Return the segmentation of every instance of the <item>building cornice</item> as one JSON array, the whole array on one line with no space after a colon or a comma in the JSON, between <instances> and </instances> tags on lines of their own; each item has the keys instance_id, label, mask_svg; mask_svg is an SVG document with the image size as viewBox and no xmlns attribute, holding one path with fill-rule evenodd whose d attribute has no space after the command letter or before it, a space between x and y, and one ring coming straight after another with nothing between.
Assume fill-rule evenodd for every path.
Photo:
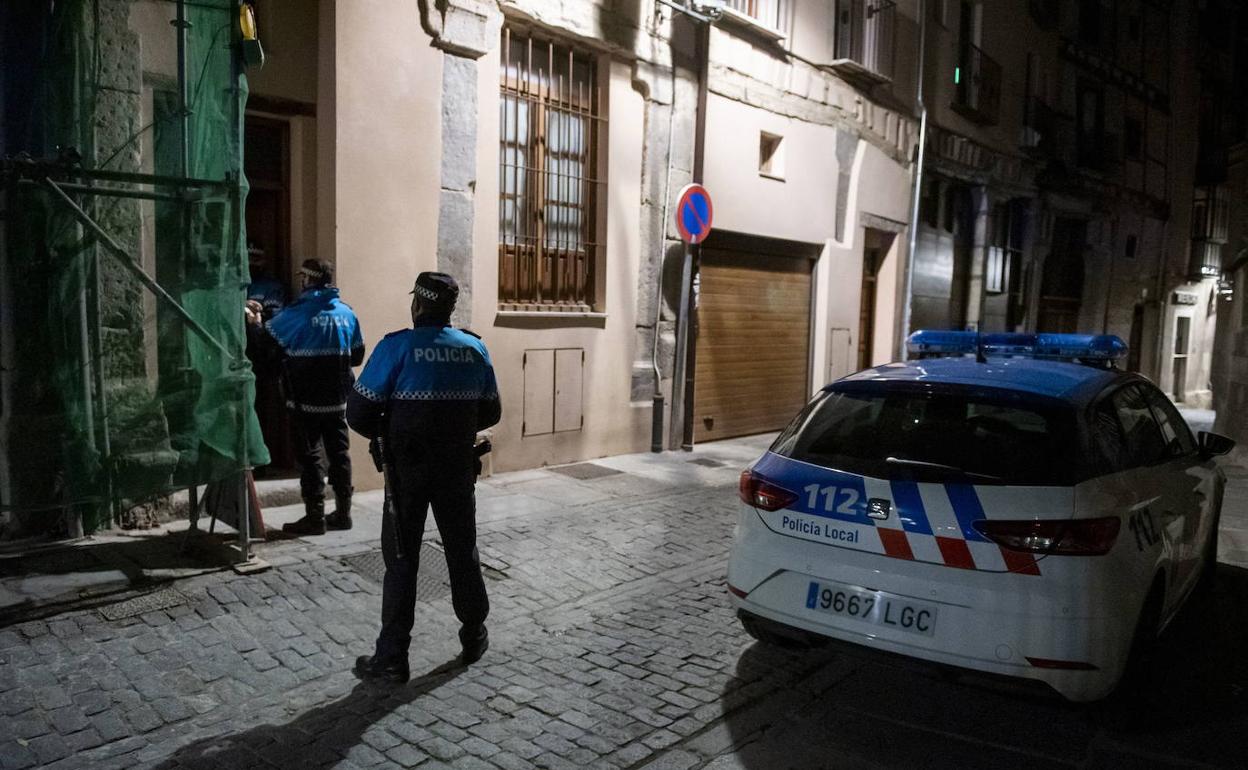
<instances>
[{"instance_id":1,"label":"building cornice","mask_svg":"<svg viewBox=\"0 0 1248 770\"><path fill-rule=\"evenodd\" d=\"M791 92L719 62L710 61L709 92L725 98L796 120L843 129L863 139L900 164L909 166L917 136L916 122L913 117L882 106L868 99L850 85L845 84L844 88L853 95L853 112L838 103L814 99ZM791 61L789 67L807 68L812 76L829 83L844 83L829 73L798 61Z\"/></svg>"},{"instance_id":2,"label":"building cornice","mask_svg":"<svg viewBox=\"0 0 1248 770\"><path fill-rule=\"evenodd\" d=\"M934 123L930 123L925 164L942 174L962 181L1016 194L1029 196L1036 194L1036 180L1037 168L1035 162L1023 155L1011 155L989 147L971 138Z\"/></svg>"}]
</instances>

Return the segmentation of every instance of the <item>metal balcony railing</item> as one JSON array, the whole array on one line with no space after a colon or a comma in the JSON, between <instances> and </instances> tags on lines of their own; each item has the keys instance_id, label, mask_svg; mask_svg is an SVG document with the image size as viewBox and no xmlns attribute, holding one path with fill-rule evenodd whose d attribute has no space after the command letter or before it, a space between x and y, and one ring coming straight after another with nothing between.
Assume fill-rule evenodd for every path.
<instances>
[{"instance_id":1,"label":"metal balcony railing","mask_svg":"<svg viewBox=\"0 0 1248 770\"><path fill-rule=\"evenodd\" d=\"M1000 64L975 45L966 43L962 47L959 64L955 73L956 94L953 108L968 118L981 124L994 125L999 119L1002 70Z\"/></svg>"},{"instance_id":2,"label":"metal balcony railing","mask_svg":"<svg viewBox=\"0 0 1248 770\"><path fill-rule=\"evenodd\" d=\"M836 34L834 40L834 60L825 66L850 82L868 89L878 84L892 80L893 75L894 37L895 20L893 4L885 2L870 3L863 0L837 0Z\"/></svg>"}]
</instances>

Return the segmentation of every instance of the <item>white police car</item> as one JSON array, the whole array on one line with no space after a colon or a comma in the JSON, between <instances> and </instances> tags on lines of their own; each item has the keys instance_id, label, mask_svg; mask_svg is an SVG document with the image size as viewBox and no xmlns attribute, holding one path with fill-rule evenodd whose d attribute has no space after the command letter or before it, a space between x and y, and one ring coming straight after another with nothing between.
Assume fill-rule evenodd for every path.
<instances>
[{"instance_id":1,"label":"white police car","mask_svg":"<svg viewBox=\"0 0 1248 770\"><path fill-rule=\"evenodd\" d=\"M1216 557L1217 531L1225 479L1211 458L1234 446L1224 437L1203 432L1197 442L1171 402L1145 378L1112 368L1127 348L1116 336L990 334L924 331L911 336L908 348L920 358L856 373L824 388L740 479L741 510L727 579L745 630L765 642L834 639L968 669L1042 681L1072 701L1096 700L1112 693L1128 668L1177 612Z\"/></svg>"}]
</instances>

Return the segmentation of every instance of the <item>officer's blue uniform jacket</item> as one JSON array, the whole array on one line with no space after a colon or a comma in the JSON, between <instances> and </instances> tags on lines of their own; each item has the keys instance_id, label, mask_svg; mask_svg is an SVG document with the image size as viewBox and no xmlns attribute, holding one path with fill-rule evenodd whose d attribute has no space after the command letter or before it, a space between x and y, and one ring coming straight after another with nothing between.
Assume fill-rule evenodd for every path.
<instances>
[{"instance_id":1,"label":"officer's blue uniform jacket","mask_svg":"<svg viewBox=\"0 0 1248 770\"><path fill-rule=\"evenodd\" d=\"M380 341L370 357L348 400L347 419L352 428L366 437L373 438L381 432L383 413L388 420L390 432L419 437L421 443L428 446L471 447L477 432L498 422L501 413L497 384L488 351L482 341L472 334L453 328L441 321L419 319L416 327L389 334Z\"/></svg>"},{"instance_id":2,"label":"officer's blue uniform jacket","mask_svg":"<svg viewBox=\"0 0 1248 770\"><path fill-rule=\"evenodd\" d=\"M358 320L350 307L339 299L339 290L333 286L305 290L297 300L266 323L265 328L281 349L288 407L298 412L313 414L343 413L354 378L351 367L362 363L364 356L364 343Z\"/></svg>"},{"instance_id":3,"label":"officer's blue uniform jacket","mask_svg":"<svg viewBox=\"0 0 1248 770\"><path fill-rule=\"evenodd\" d=\"M263 312L263 316L266 320L271 318L286 305L286 292L281 283L272 278L262 277L251 282L247 290L247 299L255 301L261 304Z\"/></svg>"}]
</instances>

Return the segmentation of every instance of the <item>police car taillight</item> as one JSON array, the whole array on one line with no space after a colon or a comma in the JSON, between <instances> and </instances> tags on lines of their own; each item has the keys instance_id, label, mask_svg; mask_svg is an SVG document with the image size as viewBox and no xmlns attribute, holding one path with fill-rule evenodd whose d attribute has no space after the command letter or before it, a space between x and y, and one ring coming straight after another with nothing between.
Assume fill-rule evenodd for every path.
<instances>
[{"instance_id":1,"label":"police car taillight","mask_svg":"<svg viewBox=\"0 0 1248 770\"><path fill-rule=\"evenodd\" d=\"M750 470L742 471L739 482L739 495L742 501L754 507L767 511L774 511L789 506L797 500L798 495L773 484Z\"/></svg>"},{"instance_id":2,"label":"police car taillight","mask_svg":"<svg viewBox=\"0 0 1248 770\"><path fill-rule=\"evenodd\" d=\"M1112 548L1120 528L1120 521L1116 516L1096 519L1019 521L982 520L974 522L974 526L982 535L1008 549L1050 555L1092 556L1105 554Z\"/></svg>"}]
</instances>

